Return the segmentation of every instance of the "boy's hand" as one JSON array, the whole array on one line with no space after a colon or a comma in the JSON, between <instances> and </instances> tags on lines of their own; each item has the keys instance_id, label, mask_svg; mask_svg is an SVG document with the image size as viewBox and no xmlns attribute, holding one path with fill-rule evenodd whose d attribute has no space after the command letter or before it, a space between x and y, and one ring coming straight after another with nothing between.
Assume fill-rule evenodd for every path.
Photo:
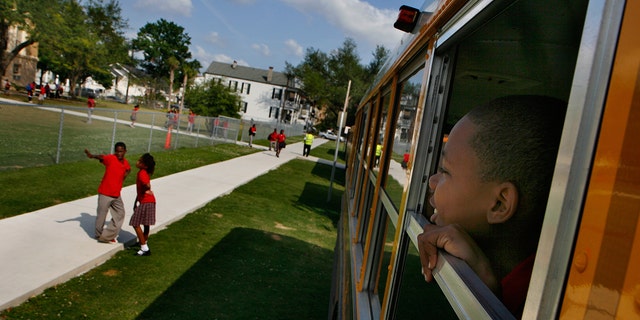
<instances>
[{"instance_id":1,"label":"boy's hand","mask_svg":"<svg viewBox=\"0 0 640 320\"><path fill-rule=\"evenodd\" d=\"M84 149L84 153L86 154L88 158L92 158L92 154L90 153L88 149Z\"/></svg>"},{"instance_id":2,"label":"boy's hand","mask_svg":"<svg viewBox=\"0 0 640 320\"><path fill-rule=\"evenodd\" d=\"M478 245L460 226L455 224L444 226L439 226L431 224L427 224L423 229L423 233L418 236L418 246L422 267L422 271L426 281L429 282L433 280L433 270L436 266L438 255L438 249L443 249L447 252L465 261L470 267L489 288L496 294L499 288L495 275L491 267L490 262Z\"/></svg>"}]
</instances>

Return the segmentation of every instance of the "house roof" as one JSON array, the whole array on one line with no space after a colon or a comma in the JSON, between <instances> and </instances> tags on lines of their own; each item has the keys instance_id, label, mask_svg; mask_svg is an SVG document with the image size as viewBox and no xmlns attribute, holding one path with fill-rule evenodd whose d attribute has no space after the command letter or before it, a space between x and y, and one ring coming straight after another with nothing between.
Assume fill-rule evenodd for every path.
<instances>
[{"instance_id":1,"label":"house roof","mask_svg":"<svg viewBox=\"0 0 640 320\"><path fill-rule=\"evenodd\" d=\"M204 73L209 74L238 79L262 83L267 83L280 86L294 85L291 83L287 84L287 78L285 74L281 72L272 71L272 77L271 81L267 81L268 75L270 71L269 69L261 69L237 65L237 64L217 62L212 62Z\"/></svg>"}]
</instances>

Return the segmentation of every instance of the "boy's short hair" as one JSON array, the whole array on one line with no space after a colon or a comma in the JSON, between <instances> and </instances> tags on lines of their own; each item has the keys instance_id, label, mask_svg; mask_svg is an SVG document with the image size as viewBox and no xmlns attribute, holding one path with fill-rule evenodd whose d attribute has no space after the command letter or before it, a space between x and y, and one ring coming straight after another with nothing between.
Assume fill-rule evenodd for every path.
<instances>
[{"instance_id":1,"label":"boy's short hair","mask_svg":"<svg viewBox=\"0 0 640 320\"><path fill-rule=\"evenodd\" d=\"M475 108L467 114L468 119L476 126L476 133L471 140L471 147L475 151L481 165L481 179L486 182L491 181L512 182L518 190L518 210L521 219L527 217L539 217L531 222L541 223L543 214L531 214L538 212L544 213L554 169L566 111L566 103L558 99L544 96L522 95L518 96L507 96L493 100L482 106Z\"/></svg>"},{"instance_id":2,"label":"boy's short hair","mask_svg":"<svg viewBox=\"0 0 640 320\"><path fill-rule=\"evenodd\" d=\"M125 150L127 150L126 145L124 142L117 142L116 144L115 142L114 149L115 149L119 147L121 147Z\"/></svg>"}]
</instances>

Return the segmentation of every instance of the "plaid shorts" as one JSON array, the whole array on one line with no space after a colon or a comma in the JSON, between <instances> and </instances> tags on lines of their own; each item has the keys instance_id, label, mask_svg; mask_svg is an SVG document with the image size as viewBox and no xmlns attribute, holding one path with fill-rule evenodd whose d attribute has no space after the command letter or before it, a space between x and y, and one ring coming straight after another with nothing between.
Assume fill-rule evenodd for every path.
<instances>
[{"instance_id":1,"label":"plaid shorts","mask_svg":"<svg viewBox=\"0 0 640 320\"><path fill-rule=\"evenodd\" d=\"M135 210L130 220L129 225L131 226L150 225L154 225L156 221L156 203L141 203Z\"/></svg>"}]
</instances>

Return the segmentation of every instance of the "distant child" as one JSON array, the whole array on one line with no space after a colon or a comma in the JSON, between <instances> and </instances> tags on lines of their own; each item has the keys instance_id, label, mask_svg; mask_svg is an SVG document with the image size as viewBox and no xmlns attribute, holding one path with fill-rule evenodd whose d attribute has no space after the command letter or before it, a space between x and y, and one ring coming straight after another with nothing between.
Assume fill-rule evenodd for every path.
<instances>
[{"instance_id":1,"label":"distant child","mask_svg":"<svg viewBox=\"0 0 640 320\"><path fill-rule=\"evenodd\" d=\"M92 119L92 114L95 108L96 104L96 103L93 96L91 95L90 95L87 100L88 114L87 123L91 123Z\"/></svg>"},{"instance_id":2,"label":"distant child","mask_svg":"<svg viewBox=\"0 0 640 320\"><path fill-rule=\"evenodd\" d=\"M190 110L189 113L188 118L188 122L187 131L190 133L192 133L195 121L196 114L192 111L194 110Z\"/></svg>"},{"instance_id":3,"label":"distant child","mask_svg":"<svg viewBox=\"0 0 640 320\"><path fill-rule=\"evenodd\" d=\"M25 88L26 92L27 90L28 102L31 102L32 100L33 94L33 90L35 90L35 87L30 83L28 83Z\"/></svg>"},{"instance_id":4,"label":"distant child","mask_svg":"<svg viewBox=\"0 0 640 320\"><path fill-rule=\"evenodd\" d=\"M9 79L5 79L4 87L4 91L8 96L11 87L11 83L10 83Z\"/></svg>"},{"instance_id":5,"label":"distant child","mask_svg":"<svg viewBox=\"0 0 640 320\"><path fill-rule=\"evenodd\" d=\"M271 151L273 147L274 152L276 149L277 151L277 135L278 137L277 129L274 128L273 132L268 136L268 139L270 143L269 146L269 151Z\"/></svg>"},{"instance_id":6,"label":"distant child","mask_svg":"<svg viewBox=\"0 0 640 320\"><path fill-rule=\"evenodd\" d=\"M425 280L431 281L437 261L437 252L440 248L465 261L478 276L517 318L521 316L526 298L557 155L566 109L566 103L553 98L538 96L510 96L494 100L485 105L475 108L458 121L451 131L443 148L438 171L429 178L429 203L433 210L430 220L433 224L425 225L423 233L418 236L418 246Z\"/></svg>"},{"instance_id":7,"label":"distant child","mask_svg":"<svg viewBox=\"0 0 640 320\"><path fill-rule=\"evenodd\" d=\"M139 240L140 249L135 256L148 256L152 254L147 242L149 236L150 226L155 224L156 220L156 200L151 188L150 181L150 177L154 172L156 163L152 155L145 153L137 161L136 166L139 170L136 180L137 195L134 207L134 212L130 220L129 225L133 227ZM144 225L144 231L142 230L141 225Z\"/></svg>"},{"instance_id":8,"label":"distant child","mask_svg":"<svg viewBox=\"0 0 640 320\"><path fill-rule=\"evenodd\" d=\"M282 148L283 150L286 146L286 135L284 134L284 130L280 130L280 132L277 136L277 144L276 155L278 158L281 151Z\"/></svg>"},{"instance_id":9,"label":"distant child","mask_svg":"<svg viewBox=\"0 0 640 320\"><path fill-rule=\"evenodd\" d=\"M126 145L122 142L116 142L114 149L114 154L102 155L93 155L86 148L84 151L88 158L97 159L105 166L105 171L102 180L98 189L98 203L96 220L95 225L95 237L99 242L108 243L115 243L120 230L124 221L125 215L124 205L121 196L121 191L125 178L129 174L131 169L129 164L125 157L126 151ZM104 231L104 224L110 208L112 217L110 225Z\"/></svg>"},{"instance_id":10,"label":"distant child","mask_svg":"<svg viewBox=\"0 0 640 320\"><path fill-rule=\"evenodd\" d=\"M130 116L130 120L132 121L130 125L133 128L137 119L137 114L139 110L139 105L135 105Z\"/></svg>"},{"instance_id":11,"label":"distant child","mask_svg":"<svg viewBox=\"0 0 640 320\"><path fill-rule=\"evenodd\" d=\"M40 92L38 98L38 104L40 104L42 105L46 96L46 87L41 84L40 88Z\"/></svg>"},{"instance_id":12,"label":"distant child","mask_svg":"<svg viewBox=\"0 0 640 320\"><path fill-rule=\"evenodd\" d=\"M253 140L256 134L257 129L255 124L253 124L249 129L249 147L252 147Z\"/></svg>"},{"instance_id":13,"label":"distant child","mask_svg":"<svg viewBox=\"0 0 640 320\"><path fill-rule=\"evenodd\" d=\"M410 155L408 152L405 152L403 155L403 159L401 165L401 166L403 169L407 169L408 167L408 166Z\"/></svg>"}]
</instances>

